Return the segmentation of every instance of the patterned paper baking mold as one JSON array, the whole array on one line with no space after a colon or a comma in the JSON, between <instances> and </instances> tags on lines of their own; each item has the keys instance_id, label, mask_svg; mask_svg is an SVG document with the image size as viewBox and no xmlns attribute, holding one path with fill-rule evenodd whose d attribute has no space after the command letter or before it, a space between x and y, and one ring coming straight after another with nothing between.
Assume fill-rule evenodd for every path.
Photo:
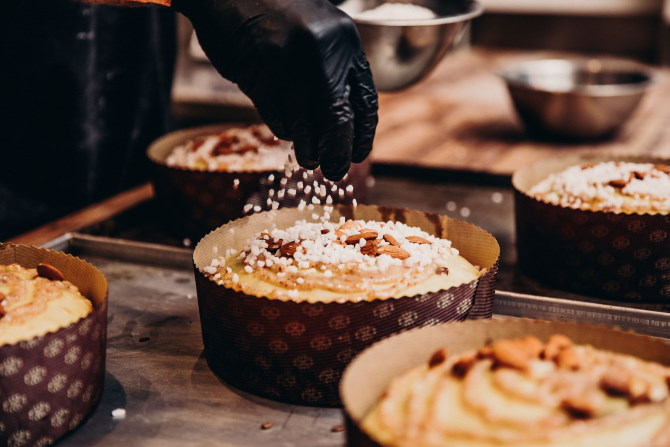
<instances>
[{"instance_id":1,"label":"patterned paper baking mold","mask_svg":"<svg viewBox=\"0 0 670 447\"><path fill-rule=\"evenodd\" d=\"M354 359L344 372L340 388L340 392L345 414L347 447L385 447L372 438L360 428L360 424L378 401L392 380L412 368L427 361L435 351L443 347L450 353L455 354L480 347L495 340L532 335L544 340L553 334L564 334L578 344L590 344L597 348L633 355L648 360L670 365L670 341L605 327L573 322L553 322L517 318L513 319L459 322L412 330L389 338L371 346Z\"/></svg>"},{"instance_id":2,"label":"patterned paper baking mold","mask_svg":"<svg viewBox=\"0 0 670 447\"><path fill-rule=\"evenodd\" d=\"M514 173L516 233L518 262L523 273L547 285L564 290L618 301L670 303L670 214L631 214L597 211L585 211L549 204L531 197L528 192L534 185L552 173L558 172L570 166L603 161L625 161L662 164L670 164L669 160L646 157L593 155L589 156L569 157L541 162L520 169Z\"/></svg>"},{"instance_id":3,"label":"patterned paper baking mold","mask_svg":"<svg viewBox=\"0 0 670 447\"><path fill-rule=\"evenodd\" d=\"M226 129L238 127L246 127L251 123L229 123L192 128L176 131L159 138L148 147L147 154L152 166L152 177L156 200L165 215L165 225L179 235L198 239L208 232L227 222L244 216L244 206L248 203L261 206L265 210L269 189L278 190L284 171L211 172L168 166L165 161L174 148L185 142L200 136L216 134ZM367 160L359 164L352 164L348 178L337 183L338 187L343 189L350 185L354 186L353 193L342 198L337 195L332 196L335 203L350 203L353 198L360 202L365 200L371 163ZM300 169L291 177L288 188L296 188L296 183L303 180L304 169ZM299 201L286 195L281 206L296 206ZM310 183L315 180L321 184L323 177L318 169L310 178ZM267 180L271 174L275 175L273 181ZM311 194L303 195L307 200L311 199Z\"/></svg>"},{"instance_id":4,"label":"patterned paper baking mold","mask_svg":"<svg viewBox=\"0 0 670 447\"><path fill-rule=\"evenodd\" d=\"M359 302L299 303L246 295L218 285L201 272L214 256L213 250L221 254L228 248L239 249L251 237L274 222L279 228L291 226L298 219L309 220L312 212L287 209L274 213L262 213L232 222L207 235L197 246L194 253L196 283L206 359L211 369L231 385L254 394L289 403L320 406L338 406L339 402L337 388L342 371L355 354L372 343L394 333L408 329L447 321L491 317L500 248L494 237L480 228L463 221L433 214L385 207L339 205L331 217L336 221L341 216L358 219L405 222L438 236L448 238L467 260L488 270L478 280L450 289L422 295Z\"/></svg>"},{"instance_id":5,"label":"patterned paper baking mold","mask_svg":"<svg viewBox=\"0 0 670 447\"><path fill-rule=\"evenodd\" d=\"M0 445L11 447L35 447L49 445L79 425L99 402L103 389L105 366L107 310L107 283L101 272L88 263L67 254L31 246L2 243L0 247L0 264L16 263L32 269L40 263L51 264L60 270L66 279L78 287L82 294L93 301L93 309L90 314L69 326L43 336L13 344L0 346Z\"/></svg>"}]
</instances>

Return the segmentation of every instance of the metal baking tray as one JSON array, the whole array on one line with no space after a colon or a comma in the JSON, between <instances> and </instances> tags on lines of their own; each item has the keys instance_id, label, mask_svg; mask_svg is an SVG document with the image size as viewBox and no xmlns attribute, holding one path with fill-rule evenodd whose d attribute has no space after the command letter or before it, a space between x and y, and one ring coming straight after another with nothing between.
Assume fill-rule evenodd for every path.
<instances>
[{"instance_id":1,"label":"metal baking tray","mask_svg":"<svg viewBox=\"0 0 670 447\"><path fill-rule=\"evenodd\" d=\"M282 404L256 397L234 389L220 381L209 369L204 358L194 281L191 249L74 233L70 233L48 243L45 247L67 252L87 260L99 268L110 281L108 343L105 391L100 405L84 425L60 442L61 446L191 446L214 445L241 447L264 445L281 446L344 446L344 436L340 431L343 421L340 409L323 409ZM659 337L670 338L670 313L622 307L594 302L575 301L497 290L494 312L499 317L523 317L587 322L619 327Z\"/></svg>"}]
</instances>

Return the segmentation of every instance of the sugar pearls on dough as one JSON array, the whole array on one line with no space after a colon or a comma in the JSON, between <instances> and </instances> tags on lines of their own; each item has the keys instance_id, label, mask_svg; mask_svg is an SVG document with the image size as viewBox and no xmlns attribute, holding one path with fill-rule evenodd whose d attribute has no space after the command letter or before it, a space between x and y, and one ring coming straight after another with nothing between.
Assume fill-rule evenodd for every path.
<instances>
[{"instance_id":1,"label":"sugar pearls on dough","mask_svg":"<svg viewBox=\"0 0 670 447\"><path fill-rule=\"evenodd\" d=\"M25 268L17 264L0 265L0 346L26 340L46 334L68 326L92 312L92 303L78 291L77 287L65 280L57 269L45 264L36 269Z\"/></svg>"},{"instance_id":2,"label":"sugar pearls on dough","mask_svg":"<svg viewBox=\"0 0 670 447\"><path fill-rule=\"evenodd\" d=\"M374 439L389 447L590 447L597 446L620 447L660 447L670 445L670 403L668 385L670 368L630 356L602 350L586 345L575 345L565 336L556 334L544 342L532 336L497 341L478 350L452 355L445 349L438 351L425 363L394 379L377 404L363 420L362 427Z\"/></svg>"},{"instance_id":3,"label":"sugar pearls on dough","mask_svg":"<svg viewBox=\"0 0 670 447\"><path fill-rule=\"evenodd\" d=\"M277 139L265 125L253 125L247 127L226 129L217 134L202 136L194 139L174 148L172 152L166 159L166 164L171 167L177 167L195 170L235 172L250 171L256 172L269 171L282 171L287 164L292 150L290 142Z\"/></svg>"},{"instance_id":4,"label":"sugar pearls on dough","mask_svg":"<svg viewBox=\"0 0 670 447\"><path fill-rule=\"evenodd\" d=\"M268 230L259 233L247 243L242 251L230 250L203 269L205 274L220 285L252 295L287 300L315 302L352 301L410 296L447 289L474 281L484 272L471 264L454 248L449 240L436 237L416 227L412 227L400 222L385 222L354 220L345 221L343 217L339 222L322 221L314 223L299 221L289 228Z\"/></svg>"},{"instance_id":5,"label":"sugar pearls on dough","mask_svg":"<svg viewBox=\"0 0 670 447\"><path fill-rule=\"evenodd\" d=\"M570 167L558 173L552 174L534 186L528 193L535 198L556 205L584 210L613 212L663 214L670 213L670 165L610 161L593 164L584 164Z\"/></svg>"}]
</instances>

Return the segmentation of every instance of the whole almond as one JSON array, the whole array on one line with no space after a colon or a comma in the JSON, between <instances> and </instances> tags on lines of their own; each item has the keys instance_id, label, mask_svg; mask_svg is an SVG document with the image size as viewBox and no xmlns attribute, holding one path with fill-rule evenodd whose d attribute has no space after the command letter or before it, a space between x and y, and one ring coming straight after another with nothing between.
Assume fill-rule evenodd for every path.
<instances>
[{"instance_id":1,"label":"whole almond","mask_svg":"<svg viewBox=\"0 0 670 447\"><path fill-rule=\"evenodd\" d=\"M369 256L375 256L377 252L377 248L381 242L382 241L375 239L371 240L368 240L365 245L361 248L361 253L362 253Z\"/></svg>"},{"instance_id":2,"label":"whole almond","mask_svg":"<svg viewBox=\"0 0 670 447\"><path fill-rule=\"evenodd\" d=\"M477 359L476 353L475 355L463 357L461 358L452 365L451 373L455 376L461 378L465 376L475 363Z\"/></svg>"},{"instance_id":3,"label":"whole almond","mask_svg":"<svg viewBox=\"0 0 670 447\"><path fill-rule=\"evenodd\" d=\"M629 374L619 370L612 368L604 372L598 384L602 390L609 394L617 396L626 396L629 392L629 385L631 378Z\"/></svg>"},{"instance_id":4,"label":"whole almond","mask_svg":"<svg viewBox=\"0 0 670 447\"><path fill-rule=\"evenodd\" d=\"M297 242L289 242L289 243L282 245L279 250L282 257L293 257L296 252L299 245Z\"/></svg>"},{"instance_id":5,"label":"whole almond","mask_svg":"<svg viewBox=\"0 0 670 447\"><path fill-rule=\"evenodd\" d=\"M580 419L593 417L597 415L604 402L603 394L592 392L590 393L582 394L571 396L569 396L563 400L562 407L575 418L579 418Z\"/></svg>"},{"instance_id":6,"label":"whole almond","mask_svg":"<svg viewBox=\"0 0 670 447\"><path fill-rule=\"evenodd\" d=\"M363 232L350 236L345 240L346 244L353 245L359 243L360 239L364 239L367 241L374 239L376 239L378 235L377 232L372 231L374 232Z\"/></svg>"},{"instance_id":7,"label":"whole almond","mask_svg":"<svg viewBox=\"0 0 670 447\"><path fill-rule=\"evenodd\" d=\"M49 264L44 263L40 263L37 267L38 276L51 280L56 281L60 281L64 280L63 274L55 267Z\"/></svg>"},{"instance_id":8,"label":"whole almond","mask_svg":"<svg viewBox=\"0 0 670 447\"><path fill-rule=\"evenodd\" d=\"M568 348L559 352L559 353L555 359L557 366L564 369L575 370L579 368L581 361L579 356L576 351L570 348Z\"/></svg>"},{"instance_id":9,"label":"whole almond","mask_svg":"<svg viewBox=\"0 0 670 447\"><path fill-rule=\"evenodd\" d=\"M442 348L433 353L428 362L428 364L429 368L433 368L445 362L448 356L448 352L446 348Z\"/></svg>"},{"instance_id":10,"label":"whole almond","mask_svg":"<svg viewBox=\"0 0 670 447\"><path fill-rule=\"evenodd\" d=\"M399 242L391 235L389 234L384 234L383 237L384 240L390 244L394 246L400 246Z\"/></svg>"},{"instance_id":11,"label":"whole almond","mask_svg":"<svg viewBox=\"0 0 670 447\"><path fill-rule=\"evenodd\" d=\"M572 342L569 338L564 335L560 334L554 334L550 336L546 344L542 353L542 357L547 360L554 360L562 350L566 349L572 346Z\"/></svg>"},{"instance_id":12,"label":"whole almond","mask_svg":"<svg viewBox=\"0 0 670 447\"><path fill-rule=\"evenodd\" d=\"M531 336L527 336L519 339L507 340L502 340L495 343L491 346L493 352L493 356L497 363L503 365L523 370L527 369L531 360L538 357L542 351L543 345L541 341L535 337Z\"/></svg>"},{"instance_id":13,"label":"whole almond","mask_svg":"<svg viewBox=\"0 0 670 447\"><path fill-rule=\"evenodd\" d=\"M421 244L431 244L431 242L424 238L417 236L409 236L405 238L408 241L412 243Z\"/></svg>"},{"instance_id":14,"label":"whole almond","mask_svg":"<svg viewBox=\"0 0 670 447\"><path fill-rule=\"evenodd\" d=\"M385 254L391 256L392 258L404 260L410 257L410 254L406 251L398 247L391 245L385 245L387 246L382 246L377 249L377 255L381 255Z\"/></svg>"},{"instance_id":15,"label":"whole almond","mask_svg":"<svg viewBox=\"0 0 670 447\"><path fill-rule=\"evenodd\" d=\"M516 343L506 340L504 341L497 342L492 345L493 356L497 364L522 370L528 369L530 358Z\"/></svg>"},{"instance_id":16,"label":"whole almond","mask_svg":"<svg viewBox=\"0 0 670 447\"><path fill-rule=\"evenodd\" d=\"M628 183L628 181L623 179L616 179L609 181L607 184L615 188L621 188L625 187Z\"/></svg>"}]
</instances>

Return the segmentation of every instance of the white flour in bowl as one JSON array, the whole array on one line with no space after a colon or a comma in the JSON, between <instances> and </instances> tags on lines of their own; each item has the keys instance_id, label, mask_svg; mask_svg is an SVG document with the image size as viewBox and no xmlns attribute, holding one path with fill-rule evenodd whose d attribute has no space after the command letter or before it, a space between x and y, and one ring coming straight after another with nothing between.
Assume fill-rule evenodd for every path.
<instances>
[{"instance_id":1,"label":"white flour in bowl","mask_svg":"<svg viewBox=\"0 0 670 447\"><path fill-rule=\"evenodd\" d=\"M423 20L436 18L437 14L429 8L413 4L399 3L384 3L372 9L367 10L354 15L356 19L377 20Z\"/></svg>"}]
</instances>

